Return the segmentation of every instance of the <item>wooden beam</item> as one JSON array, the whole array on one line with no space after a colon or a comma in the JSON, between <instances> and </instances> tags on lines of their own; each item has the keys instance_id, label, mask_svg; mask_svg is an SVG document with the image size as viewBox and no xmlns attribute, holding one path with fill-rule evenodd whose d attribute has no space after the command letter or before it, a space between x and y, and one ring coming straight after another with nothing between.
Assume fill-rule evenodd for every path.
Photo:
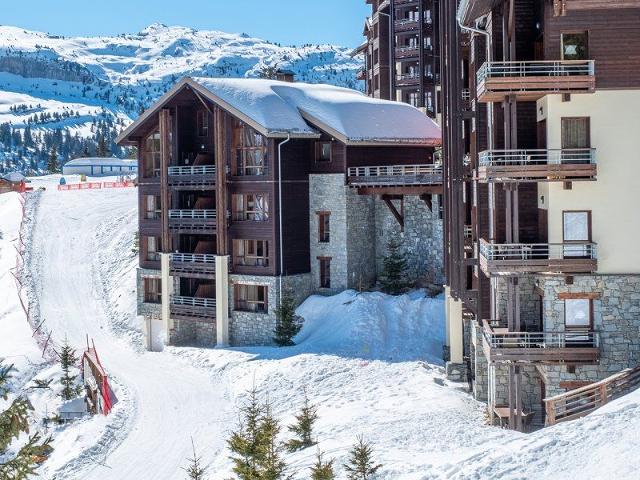
<instances>
[{"instance_id":1,"label":"wooden beam","mask_svg":"<svg viewBox=\"0 0 640 480\"><path fill-rule=\"evenodd\" d=\"M217 230L216 235L218 255L227 255L228 251L228 228L227 214L227 173L226 150L227 136L224 110L216 106L214 110L214 124L215 148L216 180L216 190Z\"/></svg>"},{"instance_id":2,"label":"wooden beam","mask_svg":"<svg viewBox=\"0 0 640 480\"><path fill-rule=\"evenodd\" d=\"M443 185L432 185L430 186L404 186L382 187L357 187L358 195L414 195L439 194L443 193Z\"/></svg>"},{"instance_id":3,"label":"wooden beam","mask_svg":"<svg viewBox=\"0 0 640 480\"><path fill-rule=\"evenodd\" d=\"M601 298L602 294L601 292L560 292L557 296L559 300L576 299L590 299L592 300Z\"/></svg>"},{"instance_id":4,"label":"wooden beam","mask_svg":"<svg viewBox=\"0 0 640 480\"><path fill-rule=\"evenodd\" d=\"M381 198L389 209L395 218L398 222L401 228L401 231L404 231L403 202L401 199L401 212L398 211L395 206L392 202L392 198L384 194Z\"/></svg>"},{"instance_id":5,"label":"wooden beam","mask_svg":"<svg viewBox=\"0 0 640 480\"><path fill-rule=\"evenodd\" d=\"M160 144L161 155L160 176L161 202L161 212L162 224L161 228L162 250L163 253L168 253L172 251L170 243L169 221L170 197L168 179L168 169L170 164L171 148L171 142L170 138L171 128L171 117L169 109L161 109L159 116Z\"/></svg>"},{"instance_id":6,"label":"wooden beam","mask_svg":"<svg viewBox=\"0 0 640 480\"><path fill-rule=\"evenodd\" d=\"M431 212L433 212L433 208L432 195L426 194L420 195L420 199L425 202L425 203Z\"/></svg>"}]
</instances>

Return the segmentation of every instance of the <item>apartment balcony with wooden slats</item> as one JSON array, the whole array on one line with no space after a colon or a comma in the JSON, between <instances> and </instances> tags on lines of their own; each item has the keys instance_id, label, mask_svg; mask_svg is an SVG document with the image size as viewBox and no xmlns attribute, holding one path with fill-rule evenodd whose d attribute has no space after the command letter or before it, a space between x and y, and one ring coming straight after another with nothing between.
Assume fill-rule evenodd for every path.
<instances>
[{"instance_id":1,"label":"apartment balcony with wooden slats","mask_svg":"<svg viewBox=\"0 0 640 480\"><path fill-rule=\"evenodd\" d=\"M420 78L419 74L415 73L408 73L404 74L400 74L396 76L396 87L411 86L416 86L420 84Z\"/></svg>"},{"instance_id":2,"label":"apartment balcony with wooden slats","mask_svg":"<svg viewBox=\"0 0 640 480\"><path fill-rule=\"evenodd\" d=\"M420 29L420 24L419 20L415 19L401 19L399 20L395 20L394 25L395 31L397 32L412 31Z\"/></svg>"},{"instance_id":3,"label":"apartment balcony with wooden slats","mask_svg":"<svg viewBox=\"0 0 640 480\"><path fill-rule=\"evenodd\" d=\"M170 256L170 274L173 276L194 278L211 279L215 279L215 263L216 255L210 254L196 254L172 253Z\"/></svg>"},{"instance_id":4,"label":"apartment balcony with wooden slats","mask_svg":"<svg viewBox=\"0 0 640 480\"><path fill-rule=\"evenodd\" d=\"M419 57L419 47L415 46L404 46L395 48L395 60L409 59L413 59Z\"/></svg>"},{"instance_id":5,"label":"apartment balcony with wooden slats","mask_svg":"<svg viewBox=\"0 0 640 480\"><path fill-rule=\"evenodd\" d=\"M375 166L349 167L347 183L353 187L380 187L409 186L442 185L442 167L435 165L392 165L390 166Z\"/></svg>"},{"instance_id":6,"label":"apartment balcony with wooden slats","mask_svg":"<svg viewBox=\"0 0 640 480\"><path fill-rule=\"evenodd\" d=\"M479 152L478 180L482 182L539 182L570 181L596 181L597 169L595 157L595 149L586 148L582 149L569 149L493 150Z\"/></svg>"},{"instance_id":7,"label":"apartment balcony with wooden slats","mask_svg":"<svg viewBox=\"0 0 640 480\"><path fill-rule=\"evenodd\" d=\"M395 0L394 5L397 7L407 5L417 5L419 1L420 0Z\"/></svg>"},{"instance_id":8,"label":"apartment balcony with wooden slats","mask_svg":"<svg viewBox=\"0 0 640 480\"><path fill-rule=\"evenodd\" d=\"M201 166L173 166L168 168L168 182L171 187L177 190L211 190L215 188L216 180L216 167L213 165L203 165Z\"/></svg>"},{"instance_id":9,"label":"apartment balcony with wooden slats","mask_svg":"<svg viewBox=\"0 0 640 480\"><path fill-rule=\"evenodd\" d=\"M480 243L480 266L483 272L488 275L507 275L531 273L558 273L563 274L592 273L597 270L597 247L596 243L581 242L546 244L539 243L531 244L518 243L506 244L492 244L481 238Z\"/></svg>"},{"instance_id":10,"label":"apartment balcony with wooden slats","mask_svg":"<svg viewBox=\"0 0 640 480\"><path fill-rule=\"evenodd\" d=\"M477 97L479 102L496 102L504 100L506 96L515 95L516 99L522 101L534 101L548 94L580 94L593 93L595 89L595 65L593 60L562 60L560 61L512 61L508 62L498 61L484 63L477 73Z\"/></svg>"},{"instance_id":11,"label":"apartment balcony with wooden slats","mask_svg":"<svg viewBox=\"0 0 640 480\"><path fill-rule=\"evenodd\" d=\"M205 322L215 322L216 300L212 298L186 297L182 296L172 296L170 300L170 310L171 318L181 320L193 320Z\"/></svg>"},{"instance_id":12,"label":"apartment balcony with wooden slats","mask_svg":"<svg viewBox=\"0 0 640 480\"><path fill-rule=\"evenodd\" d=\"M531 332L509 332L505 325L497 321L491 321L483 320L483 348L488 362L504 362L511 361L553 364L565 363L572 364L593 364L598 362L600 355L600 341L599 332L578 330Z\"/></svg>"},{"instance_id":13,"label":"apartment balcony with wooden slats","mask_svg":"<svg viewBox=\"0 0 640 480\"><path fill-rule=\"evenodd\" d=\"M198 234L215 233L216 229L216 210L188 209L190 210L169 210L169 228L172 233L181 234Z\"/></svg>"}]
</instances>

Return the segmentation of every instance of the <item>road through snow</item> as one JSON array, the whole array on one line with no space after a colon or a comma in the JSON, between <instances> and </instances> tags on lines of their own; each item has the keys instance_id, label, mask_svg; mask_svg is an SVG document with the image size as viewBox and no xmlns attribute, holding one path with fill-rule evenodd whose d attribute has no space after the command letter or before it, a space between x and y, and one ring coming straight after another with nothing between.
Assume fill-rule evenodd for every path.
<instances>
[{"instance_id":1,"label":"road through snow","mask_svg":"<svg viewBox=\"0 0 640 480\"><path fill-rule=\"evenodd\" d=\"M97 232L117 221L137 222L137 191L133 189L58 192L49 180L36 209L36 219L31 242L31 272L35 297L39 303L40 319L44 319L56 342L61 343L65 337L78 349L84 345L86 335L94 339L104 366L125 392L125 404L119 413L121 420L110 439L103 441L57 472L53 478L100 480L126 479L149 480L176 479L191 453L191 434L209 450L219 452L224 446L226 434L224 425L229 421L229 404L220 385L216 386L205 372L187 365L168 352L157 353L143 352L110 329L109 314L104 305L105 290L100 280L98 251L105 240L98 238Z\"/></svg>"}]
</instances>

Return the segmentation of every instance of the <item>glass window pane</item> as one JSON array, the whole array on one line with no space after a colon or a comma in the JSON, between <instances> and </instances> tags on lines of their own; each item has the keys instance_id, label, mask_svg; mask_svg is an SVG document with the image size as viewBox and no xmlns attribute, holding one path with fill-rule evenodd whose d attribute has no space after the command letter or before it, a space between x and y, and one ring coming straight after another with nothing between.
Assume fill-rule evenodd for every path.
<instances>
[{"instance_id":1,"label":"glass window pane","mask_svg":"<svg viewBox=\"0 0 640 480\"><path fill-rule=\"evenodd\" d=\"M565 324L569 327L589 327L591 323L590 314L590 299L569 299L565 301Z\"/></svg>"},{"instance_id":2,"label":"glass window pane","mask_svg":"<svg viewBox=\"0 0 640 480\"><path fill-rule=\"evenodd\" d=\"M564 241L589 241L589 216L588 212L564 212L563 215Z\"/></svg>"},{"instance_id":3,"label":"glass window pane","mask_svg":"<svg viewBox=\"0 0 640 480\"><path fill-rule=\"evenodd\" d=\"M578 33L568 33L562 34L562 55L564 60L584 60L588 59L588 37L587 32L580 32Z\"/></svg>"}]
</instances>

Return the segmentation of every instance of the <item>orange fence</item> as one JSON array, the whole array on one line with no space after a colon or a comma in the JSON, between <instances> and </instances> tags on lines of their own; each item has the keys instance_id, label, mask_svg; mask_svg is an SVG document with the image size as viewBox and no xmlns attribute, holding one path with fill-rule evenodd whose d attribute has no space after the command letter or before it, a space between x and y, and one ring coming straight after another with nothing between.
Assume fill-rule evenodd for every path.
<instances>
[{"instance_id":1,"label":"orange fence","mask_svg":"<svg viewBox=\"0 0 640 480\"><path fill-rule=\"evenodd\" d=\"M119 181L117 182L87 182L75 184L70 184L58 185L58 190L61 191L80 190L116 188L122 188L135 187L135 183L131 181Z\"/></svg>"},{"instance_id":2,"label":"orange fence","mask_svg":"<svg viewBox=\"0 0 640 480\"><path fill-rule=\"evenodd\" d=\"M135 186L134 182L127 181L123 181L121 182L103 182L102 184L103 188L122 188L135 187Z\"/></svg>"}]
</instances>

